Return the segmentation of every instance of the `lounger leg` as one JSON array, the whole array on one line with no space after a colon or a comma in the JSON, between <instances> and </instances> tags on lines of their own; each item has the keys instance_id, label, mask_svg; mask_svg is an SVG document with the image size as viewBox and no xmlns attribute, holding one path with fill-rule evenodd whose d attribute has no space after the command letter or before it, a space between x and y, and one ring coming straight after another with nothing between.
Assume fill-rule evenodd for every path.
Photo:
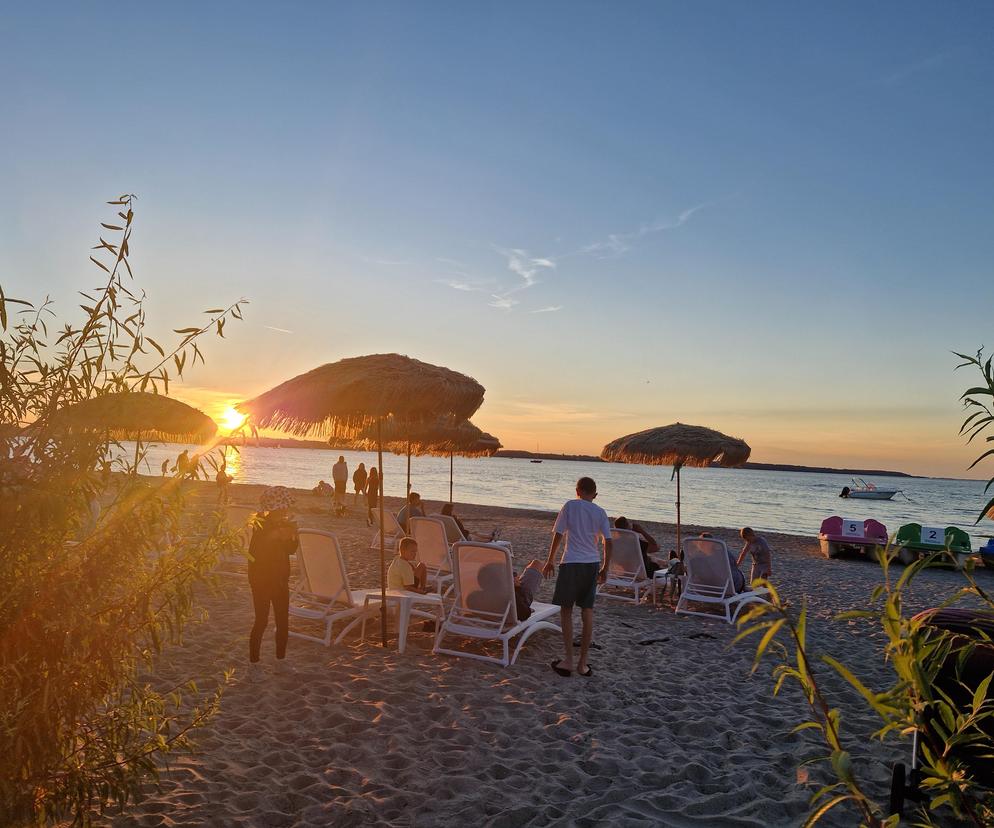
<instances>
[{"instance_id":1,"label":"lounger leg","mask_svg":"<svg viewBox=\"0 0 994 828\"><path fill-rule=\"evenodd\" d=\"M398 652L402 654L405 650L411 609L411 601L404 599L400 601L398 625Z\"/></svg>"}]
</instances>

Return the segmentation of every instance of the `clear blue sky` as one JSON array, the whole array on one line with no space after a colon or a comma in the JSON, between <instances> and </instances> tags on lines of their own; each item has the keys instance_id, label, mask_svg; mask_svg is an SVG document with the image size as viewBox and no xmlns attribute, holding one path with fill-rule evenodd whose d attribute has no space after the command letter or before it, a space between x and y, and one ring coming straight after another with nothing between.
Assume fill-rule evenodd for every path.
<instances>
[{"instance_id":1,"label":"clear blue sky","mask_svg":"<svg viewBox=\"0 0 994 828\"><path fill-rule=\"evenodd\" d=\"M186 324L202 310L244 295L252 301L246 320L208 350L208 366L190 375L186 394L211 412L322 362L367 352L398 351L474 374L489 390L477 420L514 447L591 452L618 435L678 419L707 424L750 440L756 460L884 465L927 473L962 474L971 455L959 442L957 395L971 378L953 374L951 351L994 345L994 49L994 5L987 3L659 3L463 3L60 5L17 4L0 19L0 182L0 276L7 294L35 299L48 291L69 310L73 290L96 282L85 261L105 199L126 191L139 194L132 262L151 303L154 332Z\"/></svg>"}]
</instances>

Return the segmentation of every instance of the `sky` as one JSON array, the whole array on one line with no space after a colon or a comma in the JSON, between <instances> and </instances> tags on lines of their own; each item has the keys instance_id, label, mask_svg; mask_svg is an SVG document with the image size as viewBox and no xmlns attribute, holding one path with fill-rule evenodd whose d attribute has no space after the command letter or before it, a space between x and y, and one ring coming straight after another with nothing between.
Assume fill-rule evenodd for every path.
<instances>
[{"instance_id":1,"label":"sky","mask_svg":"<svg viewBox=\"0 0 994 828\"><path fill-rule=\"evenodd\" d=\"M994 347L994 49L994 5L987 3L385 3L217 4L9 4L0 20L0 281L7 296L37 300L48 294L71 317L77 292L98 282L87 255L119 192L138 194L131 264L148 298L149 332L160 337L202 319L201 311L247 297L246 317L204 348L207 358L173 392L212 414L320 364L364 353L399 352L472 375L488 389L475 422L511 448L592 454L620 435L676 421L706 425L748 440L755 461L883 468L960 478L981 450L962 444L959 394L973 382L950 352Z\"/></svg>"}]
</instances>

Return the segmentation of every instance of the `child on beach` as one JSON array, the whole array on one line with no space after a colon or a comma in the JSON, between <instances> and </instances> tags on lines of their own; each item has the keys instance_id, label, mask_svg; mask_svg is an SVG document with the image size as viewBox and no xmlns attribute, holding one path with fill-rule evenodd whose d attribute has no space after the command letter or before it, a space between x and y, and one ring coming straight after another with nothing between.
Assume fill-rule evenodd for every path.
<instances>
[{"instance_id":1,"label":"child on beach","mask_svg":"<svg viewBox=\"0 0 994 828\"><path fill-rule=\"evenodd\" d=\"M250 664L258 665L262 638L268 623L269 613L272 606L276 629L275 637L277 666L282 668L288 640L289 581L290 573L289 556L295 553L298 545L297 526L289 514L294 501L289 490L283 486L266 487L260 498L261 515L257 525L253 528L249 548L248 577L252 595L255 619L250 635L249 648Z\"/></svg>"},{"instance_id":2,"label":"child on beach","mask_svg":"<svg viewBox=\"0 0 994 828\"><path fill-rule=\"evenodd\" d=\"M769 579L772 574L772 554L769 544L763 536L756 534L751 527L743 527L740 532L740 536L745 542L736 564L741 565L747 554L752 555L753 561L750 576L750 583L758 579Z\"/></svg>"},{"instance_id":3,"label":"child on beach","mask_svg":"<svg viewBox=\"0 0 994 828\"><path fill-rule=\"evenodd\" d=\"M581 477L576 484L576 498L565 503L556 520L547 561L543 569L544 576L549 578L554 570L553 560L560 545L565 537L565 549L560 564L553 600L561 609L561 624L565 651L563 660L551 662L552 669L561 676L570 676L574 670L572 609L576 604L581 608L582 632L579 659L575 662L576 673L587 678L593 674L587 659L593 632L593 609L598 583L605 582L612 549L611 523L605 511L592 502L598 494L594 480L588 477ZM604 546L603 562L598 543L602 539Z\"/></svg>"},{"instance_id":4,"label":"child on beach","mask_svg":"<svg viewBox=\"0 0 994 828\"><path fill-rule=\"evenodd\" d=\"M428 593L427 582L427 573L425 565L417 560L418 545L413 537L405 537L400 540L397 555L391 563L387 573L388 588L417 592L423 594Z\"/></svg>"}]
</instances>

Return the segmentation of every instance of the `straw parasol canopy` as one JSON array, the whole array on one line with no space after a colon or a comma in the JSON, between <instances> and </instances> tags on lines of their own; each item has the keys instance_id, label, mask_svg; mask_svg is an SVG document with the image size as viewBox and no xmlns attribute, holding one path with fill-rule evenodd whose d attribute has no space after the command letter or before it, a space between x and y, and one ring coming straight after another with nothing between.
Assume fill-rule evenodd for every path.
<instances>
[{"instance_id":1,"label":"straw parasol canopy","mask_svg":"<svg viewBox=\"0 0 994 828\"><path fill-rule=\"evenodd\" d=\"M354 438L375 423L379 458L379 533L381 584L381 641L386 647L386 559L384 522L382 449L384 419L408 425L430 423L440 418L469 419L482 404L485 390L475 379L455 371L397 354L377 354L350 358L326 364L286 381L253 399L239 404L237 409L248 415L253 426L275 428L301 436L317 434L339 438Z\"/></svg>"},{"instance_id":2,"label":"straw parasol canopy","mask_svg":"<svg viewBox=\"0 0 994 828\"><path fill-rule=\"evenodd\" d=\"M239 404L237 409L249 416L257 427L269 427L301 436L318 434L348 438L355 437L382 418L409 424L430 422L442 416L467 419L482 405L485 389L476 380L463 374L398 354L378 354L345 359L324 365L286 381L253 399Z\"/></svg>"},{"instance_id":3,"label":"straw parasol canopy","mask_svg":"<svg viewBox=\"0 0 994 828\"><path fill-rule=\"evenodd\" d=\"M677 482L677 550L682 553L682 540L680 486L680 469L685 466L705 467L715 464L726 467L740 466L750 458L751 447L744 441L705 427L676 423L670 425L653 428L618 438L604 446L600 457L606 461L655 465L671 465Z\"/></svg>"},{"instance_id":4,"label":"straw parasol canopy","mask_svg":"<svg viewBox=\"0 0 994 828\"><path fill-rule=\"evenodd\" d=\"M752 451L747 442L704 427L676 423L670 425L653 428L619 438L607 444L601 452L602 459L613 462L638 463L652 465L667 465L679 468L686 466L706 467L716 463L721 466L730 467L741 465L747 461Z\"/></svg>"},{"instance_id":5,"label":"straw parasol canopy","mask_svg":"<svg viewBox=\"0 0 994 828\"><path fill-rule=\"evenodd\" d=\"M407 456L407 491L410 492L410 456L448 456L450 460L450 503L452 502L453 486L453 456L476 457L491 456L503 447L498 438L481 430L470 421L446 417L423 423L407 424L391 418L383 423L383 447L395 454ZM334 444L360 451L375 449L377 442L376 429L371 426L351 441L330 441Z\"/></svg>"},{"instance_id":6,"label":"straw parasol canopy","mask_svg":"<svg viewBox=\"0 0 994 828\"><path fill-rule=\"evenodd\" d=\"M115 440L147 440L180 441L200 444L211 440L217 431L217 424L206 414L174 398L147 392L125 392L98 396L60 409L53 418L56 425L67 429L103 432Z\"/></svg>"}]
</instances>

